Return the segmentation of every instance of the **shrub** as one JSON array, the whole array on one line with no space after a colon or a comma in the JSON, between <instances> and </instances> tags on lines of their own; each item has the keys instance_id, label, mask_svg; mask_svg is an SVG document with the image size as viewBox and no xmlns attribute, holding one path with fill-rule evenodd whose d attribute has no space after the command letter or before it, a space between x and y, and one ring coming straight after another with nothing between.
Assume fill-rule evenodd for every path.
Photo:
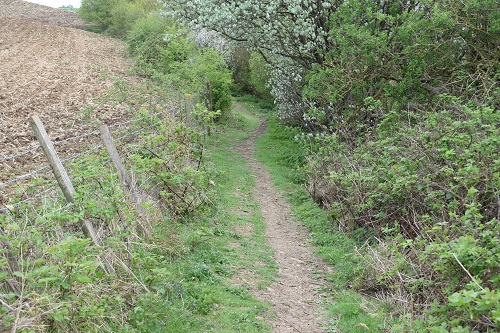
<instances>
[{"instance_id":1,"label":"shrub","mask_svg":"<svg viewBox=\"0 0 500 333\"><path fill-rule=\"evenodd\" d=\"M498 213L500 182L500 160L496 154L500 141L500 114L490 107L463 106L456 99L443 95L434 112L424 112L418 109L389 113L367 139L362 139L353 147L341 142L334 136L317 137L313 142L314 155L309 160L310 179L309 190L312 196L330 210L333 218L345 231L373 230L379 240L387 237L389 250L384 250L384 258L397 258L379 269L368 263L372 284L374 278L378 287L393 290L403 288L410 298L423 306L416 311L421 313L429 304L436 302L432 323L428 316L426 326L438 326L445 322L451 327L485 331L487 327L498 327L497 305L493 305L498 292L500 257Z\"/></svg>"},{"instance_id":2,"label":"shrub","mask_svg":"<svg viewBox=\"0 0 500 333\"><path fill-rule=\"evenodd\" d=\"M118 2L118 0L82 0L81 6L79 12L79 14L85 21L96 24L102 29L104 30L110 27L113 21L111 13L113 9Z\"/></svg>"},{"instance_id":3,"label":"shrub","mask_svg":"<svg viewBox=\"0 0 500 333\"><path fill-rule=\"evenodd\" d=\"M146 73L155 75L163 80L180 92L192 94L199 93L202 100L206 101L206 105L210 107L215 111L219 110L223 113L229 112L231 104L230 88L232 83L232 74L223 56L216 49L209 47L198 47L193 40L189 32L183 29L174 21L166 19L157 14L152 14L147 17L137 21L131 31L128 38L130 51L138 59L140 68Z\"/></svg>"},{"instance_id":4,"label":"shrub","mask_svg":"<svg viewBox=\"0 0 500 333\"><path fill-rule=\"evenodd\" d=\"M153 0L83 0L79 12L80 16L86 21L98 25L101 30L115 37L125 37L137 20L146 16L150 13L157 11L159 4Z\"/></svg>"}]
</instances>

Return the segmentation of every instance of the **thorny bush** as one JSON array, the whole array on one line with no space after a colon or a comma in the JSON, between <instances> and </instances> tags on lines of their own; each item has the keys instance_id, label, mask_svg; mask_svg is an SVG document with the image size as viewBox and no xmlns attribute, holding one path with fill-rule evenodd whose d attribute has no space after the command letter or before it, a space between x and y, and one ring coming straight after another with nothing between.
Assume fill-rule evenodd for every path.
<instances>
[{"instance_id":1,"label":"thorny bush","mask_svg":"<svg viewBox=\"0 0 500 333\"><path fill-rule=\"evenodd\" d=\"M384 239L387 243L374 252L371 243L365 245L374 254L370 259L383 257L385 264L378 267L368 261L366 281L360 283L359 288L375 290L397 290L405 295L418 314L430 309L432 314L424 317L424 324L410 328L414 330L426 328L432 331L441 332L437 327L452 328L457 332L473 330L483 332L500 327L499 285L500 281L500 205L500 159L497 152L500 145L500 114L491 107L462 106L456 98L444 95L432 113L410 108L406 113L392 112L364 139L360 139L354 148L342 143L334 136L309 136L311 153L309 160L309 192L319 202L330 210L333 219L343 230Z\"/></svg>"},{"instance_id":2,"label":"thorny bush","mask_svg":"<svg viewBox=\"0 0 500 333\"><path fill-rule=\"evenodd\" d=\"M143 137L138 147L137 153L131 157L135 164L138 172L148 178L146 183L162 200L162 204L175 216L186 216L197 211L203 206L211 204L212 193L214 189L210 177L213 171L204 163L205 153L205 134L202 129L181 123L161 124L150 135ZM210 123L212 118L217 116L218 112L210 112L200 105L196 105L192 112L196 115L202 124Z\"/></svg>"}]
</instances>

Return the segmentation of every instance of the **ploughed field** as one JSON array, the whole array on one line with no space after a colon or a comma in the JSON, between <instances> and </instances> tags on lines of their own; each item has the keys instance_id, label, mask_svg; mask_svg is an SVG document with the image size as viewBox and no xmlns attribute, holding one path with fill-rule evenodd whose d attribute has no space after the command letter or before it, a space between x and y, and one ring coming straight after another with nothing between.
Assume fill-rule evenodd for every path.
<instances>
[{"instance_id":1,"label":"ploughed field","mask_svg":"<svg viewBox=\"0 0 500 333\"><path fill-rule=\"evenodd\" d=\"M106 97L116 91L117 82L133 83L136 79L131 75L126 75L133 65L127 57L126 46L119 41L97 34L83 30L87 25L74 13L18 0L0 0L0 183L9 179L22 172L31 170L39 165L46 163L41 150L13 159L5 158L27 150L38 145L29 124L29 116L36 114L40 117L53 141L58 141L77 136L96 129L98 121L110 124L126 121L130 116L127 106L117 103L107 104ZM64 157L77 152L82 148L74 144L58 147L58 152Z\"/></svg>"}]
</instances>

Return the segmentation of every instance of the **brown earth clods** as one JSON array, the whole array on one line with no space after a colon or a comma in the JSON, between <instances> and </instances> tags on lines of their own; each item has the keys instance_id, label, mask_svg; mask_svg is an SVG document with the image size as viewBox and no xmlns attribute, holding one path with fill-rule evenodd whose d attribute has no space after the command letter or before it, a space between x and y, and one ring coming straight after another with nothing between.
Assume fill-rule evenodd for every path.
<instances>
[{"instance_id":1,"label":"brown earth clods","mask_svg":"<svg viewBox=\"0 0 500 333\"><path fill-rule=\"evenodd\" d=\"M90 130L88 119L84 120L82 115L84 106L95 105L99 99L110 91L114 84L113 77L119 77L131 82L135 79L127 76L127 71L133 67L127 55L126 46L120 41L80 29L86 26L76 13L56 9L19 0L0 0L0 183L12 177L8 170L18 170L28 164L37 164L35 159L45 160L39 156L26 156L1 162L6 157L26 150L38 144L29 125L29 116L36 114L40 117L53 141L61 140L83 134ZM122 121L130 116L123 108L99 105L98 113L91 116L108 124ZM61 152L69 154L73 151Z\"/></svg>"},{"instance_id":2,"label":"brown earth clods","mask_svg":"<svg viewBox=\"0 0 500 333\"><path fill-rule=\"evenodd\" d=\"M25 1L19 0L0 0L0 17L13 17L43 22L54 25L80 29L86 29L94 26L85 23L78 15L77 13L56 9L46 6L40 5Z\"/></svg>"}]
</instances>

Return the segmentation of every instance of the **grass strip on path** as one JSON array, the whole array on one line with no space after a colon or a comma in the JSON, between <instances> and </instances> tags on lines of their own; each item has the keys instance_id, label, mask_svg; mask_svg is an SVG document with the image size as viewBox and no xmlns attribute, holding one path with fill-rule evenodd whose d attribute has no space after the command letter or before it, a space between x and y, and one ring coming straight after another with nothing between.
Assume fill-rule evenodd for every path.
<instances>
[{"instance_id":1,"label":"grass strip on path","mask_svg":"<svg viewBox=\"0 0 500 333\"><path fill-rule=\"evenodd\" d=\"M261 115L268 118L268 131L256 141L256 158L266 165L273 177L273 181L278 190L285 194L292 206L294 218L302 223L310 229L312 238L317 249L317 254L334 267L328 279L332 284L332 290L324 290L328 295L332 296L325 306L328 311L329 322L325 328L328 332L360 333L365 332L381 332L385 326L383 320L384 309L380 302L364 297L352 288L364 270L354 253L356 242L339 231L330 220L326 211L322 210L310 197L303 185L306 181L299 168L305 164L306 151L294 139L295 135L299 133L297 129L283 126L269 111L260 107L257 100L247 97L243 97L238 101L250 112Z\"/></svg>"}]
</instances>

